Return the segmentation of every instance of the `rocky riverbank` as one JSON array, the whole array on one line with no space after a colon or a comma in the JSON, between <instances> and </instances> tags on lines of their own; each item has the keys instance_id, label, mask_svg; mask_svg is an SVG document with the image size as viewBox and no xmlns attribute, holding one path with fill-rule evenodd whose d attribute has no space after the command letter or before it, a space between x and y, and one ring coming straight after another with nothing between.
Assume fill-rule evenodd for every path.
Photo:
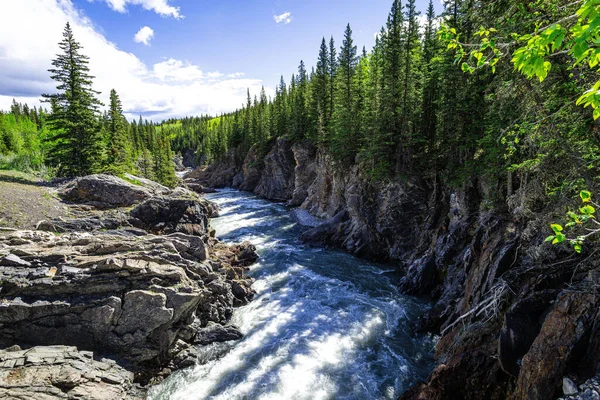
<instances>
[{"instance_id":1,"label":"rocky riverbank","mask_svg":"<svg viewBox=\"0 0 600 400\"><path fill-rule=\"evenodd\" d=\"M243 273L258 257L251 243L230 246L218 241L210 227L210 217L217 215L217 207L182 187L172 191L152 182L137 181L133 184L111 176L100 175L76 179L61 186L56 192L71 204L71 217L39 222L37 230L4 229L0 234L0 346L6 349L0 353L0 398L36 398L45 399L78 398L141 398L144 386L169 374L172 370L195 364L197 346L241 337L236 327L227 325L234 308L252 300L251 280Z\"/></svg>"},{"instance_id":2,"label":"rocky riverbank","mask_svg":"<svg viewBox=\"0 0 600 400\"><path fill-rule=\"evenodd\" d=\"M493 202L494 183L474 178L458 190L435 178L414 177L378 183L361 174L357 167L340 171L326 155L307 143L295 143L280 137L262 161L251 149L243 163L236 164L233 150L223 161L196 170L187 176L188 181L204 187L236 187L275 201L284 201L327 221L303 233L302 240L314 244L341 248L358 256L395 263L404 275L400 286L405 293L430 295L437 303L415 328L441 335L436 350L438 364L427 381L416 385L403 395L403 399L548 399L562 396L563 376L574 376L583 381L600 373L600 261L595 247L587 247L581 255L543 242L548 233L546 216L553 210L539 209L544 200L534 181L516 191L504 202Z\"/></svg>"}]
</instances>

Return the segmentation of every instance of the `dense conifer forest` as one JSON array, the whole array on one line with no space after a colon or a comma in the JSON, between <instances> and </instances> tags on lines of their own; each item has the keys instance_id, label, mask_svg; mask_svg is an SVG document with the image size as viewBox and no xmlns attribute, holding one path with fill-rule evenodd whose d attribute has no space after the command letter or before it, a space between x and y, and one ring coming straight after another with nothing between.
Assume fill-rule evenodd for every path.
<instances>
[{"instance_id":1,"label":"dense conifer forest","mask_svg":"<svg viewBox=\"0 0 600 400\"><path fill-rule=\"evenodd\" d=\"M600 74L585 59L575 63L568 47L549 49L541 58L549 59L541 68L550 68L542 79L531 79L519 72L511 58L513 50L530 39L523 35L566 18L575 23L573 17L584 2L547 1L525 2L511 0L491 1L446 1L444 15L436 16L431 2L423 26L413 0L403 3L394 0L387 22L382 28L371 51L357 49L353 42L351 26L347 25L340 47L332 39L322 38L315 67L308 71L303 60L288 80L282 76L274 98L268 98L264 92L248 96L247 103L237 111L214 118L200 117L164 122L162 126L173 138L172 147L177 153L192 147L206 164L221 158L231 151L242 158L254 144L264 153L273 139L284 136L296 141L309 140L333 156L340 168L357 163L377 180L417 174L460 185L475 175L486 177L492 191L502 199L524 188L540 184L538 189L551 196L597 186L600 128L594 121L591 109L576 104L579 97L595 83ZM470 65L473 56L481 58L479 65ZM461 55L452 49L466 43ZM459 42L453 39L451 32L460 32ZM478 51L471 57L468 52L476 46ZM493 36L482 27L492 27Z\"/></svg>"},{"instance_id":2,"label":"dense conifer forest","mask_svg":"<svg viewBox=\"0 0 600 400\"><path fill-rule=\"evenodd\" d=\"M0 114L0 151L3 167L39 169L46 166L59 176L73 176L103 171L115 173L134 172L169 185L175 184L171 155L194 149L200 163L207 164L232 155L240 162L254 145L259 155L267 153L275 138L314 142L322 152L329 153L340 170L354 164L375 180L400 179L416 175L435 182L442 181L458 187L478 177L488 191L491 208L506 201L536 204L534 208L575 196L582 190L597 191L600 154L600 127L594 119L600 114L598 88L598 1L499 1L445 0L443 14L436 15L431 1L423 19L415 6L415 0L395 0L371 50L356 48L350 24L346 27L340 44L333 38L322 38L313 68L302 61L288 80L283 75L273 97L248 91L246 104L234 112L217 116L189 117L155 124L144 120L126 122L118 95L113 89L107 111L101 113L86 59L68 24L51 72L59 93L44 96L50 109L38 109L15 103L9 112Z\"/></svg>"}]
</instances>

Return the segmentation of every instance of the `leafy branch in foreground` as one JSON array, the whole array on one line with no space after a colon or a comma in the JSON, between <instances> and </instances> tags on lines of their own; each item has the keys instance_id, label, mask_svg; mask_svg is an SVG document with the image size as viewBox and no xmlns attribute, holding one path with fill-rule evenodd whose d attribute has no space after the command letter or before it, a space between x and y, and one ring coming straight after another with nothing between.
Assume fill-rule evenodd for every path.
<instances>
[{"instance_id":1,"label":"leafy branch in foreground","mask_svg":"<svg viewBox=\"0 0 600 400\"><path fill-rule=\"evenodd\" d=\"M569 242L577 253L581 252L584 241L590 237L600 233L600 222L596 221L595 214L596 210L593 206L600 207L600 206L591 200L591 193L588 191L581 191L580 194L583 206L579 208L578 212L570 211L566 214L570 221L564 226L555 223L550 226L555 234L546 238L545 242L552 242L552 244L556 244L564 242ZM578 236L567 237L566 230L572 230Z\"/></svg>"},{"instance_id":2,"label":"leafy branch in foreground","mask_svg":"<svg viewBox=\"0 0 600 400\"><path fill-rule=\"evenodd\" d=\"M441 40L447 42L447 48L456 52L456 63L462 62L461 67L463 71L472 73L481 68L490 67L495 73L496 65L503 57L512 54L511 61L516 69L528 78L536 77L542 82L548 75L552 67L551 57L564 53L571 57L571 66L576 67L587 64L592 70L599 67L600 59L600 0L585 0L572 3L568 6L581 4L579 9L574 13L537 29L532 33L524 34L514 33L504 36L498 35L497 29L481 27L474 35L481 38L480 43L461 43L458 30L443 24L438 33ZM577 105L592 106L594 119L600 118L600 79L593 86L583 93L577 101Z\"/></svg>"}]
</instances>

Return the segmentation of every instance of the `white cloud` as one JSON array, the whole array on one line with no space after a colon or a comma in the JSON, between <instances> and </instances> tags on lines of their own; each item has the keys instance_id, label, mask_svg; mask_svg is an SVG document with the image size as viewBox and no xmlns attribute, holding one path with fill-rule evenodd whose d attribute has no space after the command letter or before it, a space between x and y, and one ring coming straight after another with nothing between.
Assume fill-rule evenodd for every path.
<instances>
[{"instance_id":1,"label":"white cloud","mask_svg":"<svg viewBox=\"0 0 600 400\"><path fill-rule=\"evenodd\" d=\"M58 45L66 22L70 21L76 39L83 47L82 52L90 57L90 71L95 77L94 88L102 92L100 99L107 105L109 91L113 88L120 94L128 119L143 113L144 118L158 120L189 115L216 114L234 110L245 102L246 88L250 88L251 93L259 93L262 82L257 79L244 78L236 74L225 75L220 72L203 72L200 67L185 61L169 58L149 66L133 54L121 50L95 29L91 21L76 9L70 0L2 0L2 11L0 15L0 109L8 109L13 97L32 106L40 104L41 93L54 93L56 84L50 79L47 69L51 67L51 61L59 51ZM31 9L35 9L37 13L31 13Z\"/></svg>"},{"instance_id":2,"label":"white cloud","mask_svg":"<svg viewBox=\"0 0 600 400\"><path fill-rule=\"evenodd\" d=\"M118 12L123 13L127 12L127 5L141 5L144 9L153 11L164 17L171 17L179 19L183 18L179 7L175 7L169 4L170 0L104 0L112 9Z\"/></svg>"},{"instance_id":3,"label":"white cloud","mask_svg":"<svg viewBox=\"0 0 600 400\"><path fill-rule=\"evenodd\" d=\"M150 27L146 26L144 26L136 33L134 37L134 41L138 43L142 43L147 46L150 46L150 40L155 37L154 36L154 32Z\"/></svg>"},{"instance_id":4,"label":"white cloud","mask_svg":"<svg viewBox=\"0 0 600 400\"><path fill-rule=\"evenodd\" d=\"M292 21L293 17L292 18L291 12L285 12L285 13L278 15L274 15L273 17L274 21L278 24L282 23L284 24L288 24Z\"/></svg>"}]
</instances>

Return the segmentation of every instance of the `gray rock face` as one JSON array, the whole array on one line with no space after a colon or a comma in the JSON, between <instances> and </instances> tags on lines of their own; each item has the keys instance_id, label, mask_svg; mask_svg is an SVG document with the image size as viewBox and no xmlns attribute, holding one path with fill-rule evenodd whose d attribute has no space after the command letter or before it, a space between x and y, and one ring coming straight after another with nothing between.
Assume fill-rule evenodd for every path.
<instances>
[{"instance_id":1,"label":"gray rock face","mask_svg":"<svg viewBox=\"0 0 600 400\"><path fill-rule=\"evenodd\" d=\"M245 304L253 298L252 280L245 276L245 269L258 258L253 245L246 243L230 246L218 241L209 225L209 218L218 214L218 207L186 189L178 188L163 196L148 193L166 193L159 187L141 188L104 175L81 178L66 185L64 191L70 198L84 199L101 208L73 206L77 219L46 221L39 224L40 231L7 230L0 232L0 289L2 293L0 308L0 347L14 346L0 353L0 398L38 399L131 399L143 397L143 391L130 391L133 374L115 366L110 360L91 361L91 351L114 358L128 369L136 372L136 381L145 384L176 369L192 365L197 358L196 343L238 337L234 328L215 328L198 340L198 332L210 324L217 326L228 323L234 307ZM105 194L118 184L117 192L137 202L147 195L151 196L131 210L105 208L121 203ZM28 356L4 354L21 350L14 345L37 346Z\"/></svg>"},{"instance_id":2,"label":"gray rock face","mask_svg":"<svg viewBox=\"0 0 600 400\"><path fill-rule=\"evenodd\" d=\"M189 168L196 168L198 165L196 152L194 150L188 149L183 154L182 159L182 163L184 167Z\"/></svg>"},{"instance_id":3,"label":"gray rock face","mask_svg":"<svg viewBox=\"0 0 600 400\"><path fill-rule=\"evenodd\" d=\"M129 222L135 226L149 231L156 234L167 234L176 232L180 232L192 235L202 235L208 233L209 217L213 214L204 203L208 202L198 199L175 198L165 197L153 197L140 204L133 209L130 214L132 218Z\"/></svg>"},{"instance_id":4,"label":"gray rock face","mask_svg":"<svg viewBox=\"0 0 600 400\"><path fill-rule=\"evenodd\" d=\"M128 179L135 182L151 191L155 195L168 195L171 193L171 189L161 184L145 178L126 173L124 176Z\"/></svg>"},{"instance_id":5,"label":"gray rock face","mask_svg":"<svg viewBox=\"0 0 600 400\"><path fill-rule=\"evenodd\" d=\"M151 197L154 194L148 189L141 186L137 186L117 177L109 175L91 175L86 177L76 178L59 189L58 194L64 199L71 202L84 203L89 203L109 208L109 207L128 206L141 202Z\"/></svg>"},{"instance_id":6,"label":"gray rock face","mask_svg":"<svg viewBox=\"0 0 600 400\"><path fill-rule=\"evenodd\" d=\"M300 206L308 196L308 189L315 179L317 174L315 158L316 156L316 149L311 143L308 142L304 143L297 143L292 146L292 151L294 155L295 163L294 180L294 188L291 199L286 203L290 206Z\"/></svg>"},{"instance_id":7,"label":"gray rock face","mask_svg":"<svg viewBox=\"0 0 600 400\"><path fill-rule=\"evenodd\" d=\"M193 342L200 345L204 345L216 342L223 342L233 340L240 340L243 336L237 327L230 325L225 326L217 324L211 323L206 327L199 330Z\"/></svg>"},{"instance_id":8,"label":"gray rock face","mask_svg":"<svg viewBox=\"0 0 600 400\"><path fill-rule=\"evenodd\" d=\"M567 259L559 250L543 243L548 221L532 212L515 212L515 202L508 198L506 207L495 204L490 207L498 182L475 176L460 188L453 188L438 177L408 176L389 181L376 181L365 175L356 166L341 170L325 152L313 150L306 142L290 146L284 138L279 140L265 158L261 178L254 192L262 197L297 205L325 222L305 231L301 238L308 243L338 247L358 256L394 262L403 275L399 286L403 293L432 295L435 305L419 320L418 329L443 333L435 351L441 362L426 383L415 385L402 399L490 398L541 399L555 397L564 376L581 374L584 379L600 373L600 314L597 298L588 296L597 292L600 267L597 257ZM247 174L230 159L226 185L243 187ZM593 398L597 393L590 387L576 395ZM243 291L232 285L234 295L244 297ZM227 168L223 164L212 173ZM204 310L208 315L219 310ZM519 207L530 207L521 201ZM255 157L248 154L247 161Z\"/></svg>"},{"instance_id":9,"label":"gray rock face","mask_svg":"<svg viewBox=\"0 0 600 400\"><path fill-rule=\"evenodd\" d=\"M279 138L273 148L264 159L264 168L259 182L253 192L266 199L277 201L286 201L290 199L294 190L294 174L295 166L294 154L291 149L291 142L287 139Z\"/></svg>"},{"instance_id":10,"label":"gray rock face","mask_svg":"<svg viewBox=\"0 0 600 400\"><path fill-rule=\"evenodd\" d=\"M239 173L241 169L239 165L236 161L236 155L234 151L229 151L225 158L207 167L203 166L198 168L186 175L186 178L195 180L201 185L206 187L217 188L230 187L232 186L234 177Z\"/></svg>"},{"instance_id":11,"label":"gray rock face","mask_svg":"<svg viewBox=\"0 0 600 400\"><path fill-rule=\"evenodd\" d=\"M108 359L94 360L92 352L84 351L78 351L76 347L68 346L45 346L21 350L17 348L0 351L0 399L22 399L51 400L66 399L111 400L119 399L128 400L140 400L144 398L143 392L133 385L134 374L117 365L114 361Z\"/></svg>"},{"instance_id":12,"label":"gray rock face","mask_svg":"<svg viewBox=\"0 0 600 400\"><path fill-rule=\"evenodd\" d=\"M250 150L245 158L241 173L241 179L238 186L236 186L234 182L234 187L238 187L241 190L252 192L255 190L261 178L263 169L263 160L258 158L258 151L255 144Z\"/></svg>"},{"instance_id":13,"label":"gray rock face","mask_svg":"<svg viewBox=\"0 0 600 400\"><path fill-rule=\"evenodd\" d=\"M159 364L170 357L170 351L181 330L193 322L196 310L208 308L211 300L220 305L222 312L205 315L205 321L224 322L231 313L234 301L232 285L239 282L228 281L225 263L208 263L208 245L200 238L179 233L169 236L134 238L99 234L69 233L59 236L50 233L22 231L0 237L0 246L9 243L16 238L28 242L17 246L3 246L1 251L16 253L29 262L30 266L0 266L0 276L5 303L0 308L0 344L4 346L15 344L68 344L91 350L112 352L134 364Z\"/></svg>"}]
</instances>

